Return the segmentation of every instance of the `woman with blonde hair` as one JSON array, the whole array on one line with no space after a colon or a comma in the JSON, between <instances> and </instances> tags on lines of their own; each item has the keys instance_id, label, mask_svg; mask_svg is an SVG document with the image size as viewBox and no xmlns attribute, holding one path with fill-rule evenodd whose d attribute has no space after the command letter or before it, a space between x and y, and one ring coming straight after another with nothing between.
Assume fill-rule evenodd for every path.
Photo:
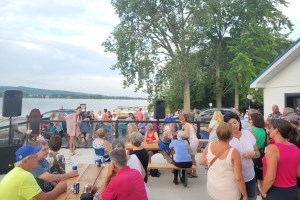
<instances>
[{"instance_id":1,"label":"woman with blonde hair","mask_svg":"<svg viewBox=\"0 0 300 200\"><path fill-rule=\"evenodd\" d=\"M242 173L242 168L241 159L238 151L232 147L230 147L229 142L232 138L232 129L230 125L224 122L220 122L216 132L218 139L208 144L203 153L200 160L200 164L208 167L207 180L207 190L209 195L215 200L221 199L240 200L241 198L241 194L243 195L243 199L247 199L247 192Z\"/></svg>"},{"instance_id":2,"label":"woman with blonde hair","mask_svg":"<svg viewBox=\"0 0 300 200\"><path fill-rule=\"evenodd\" d=\"M219 139L217 137L217 135L216 131L221 121L222 123L223 121L223 116L221 112L222 111L215 111L210 122L210 123L208 127L203 129L205 131L209 133L209 142Z\"/></svg>"},{"instance_id":3,"label":"woman with blonde hair","mask_svg":"<svg viewBox=\"0 0 300 200\"><path fill-rule=\"evenodd\" d=\"M134 132L138 132L138 128L135 123L130 123L128 124L127 133L127 142L131 142L131 134Z\"/></svg>"},{"instance_id":4,"label":"woman with blonde hair","mask_svg":"<svg viewBox=\"0 0 300 200\"><path fill-rule=\"evenodd\" d=\"M100 128L96 131L97 138L93 141L92 146L95 150L98 149L104 149L104 153L103 158L102 155L97 155L95 152L95 161L101 160L103 159L104 162L108 162L110 160L109 155L112 149L111 144L104 138L106 133L105 130L106 129Z\"/></svg>"}]
</instances>

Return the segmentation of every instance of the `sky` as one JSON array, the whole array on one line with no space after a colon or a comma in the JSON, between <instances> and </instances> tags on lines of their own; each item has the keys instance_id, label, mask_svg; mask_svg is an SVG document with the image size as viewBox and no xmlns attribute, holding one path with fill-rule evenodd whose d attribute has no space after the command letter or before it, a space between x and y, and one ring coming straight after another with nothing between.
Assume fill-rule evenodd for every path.
<instances>
[{"instance_id":1,"label":"sky","mask_svg":"<svg viewBox=\"0 0 300 200\"><path fill-rule=\"evenodd\" d=\"M117 62L116 55L105 52L101 44L110 34L119 21L114 9L111 5L109 0L53 0L49 1L43 0L0 0L0 86L24 86L44 89L63 90L115 96L147 97L143 92L134 92L134 87L124 88L122 84L123 78L117 70L111 70L110 67ZM300 13L298 9L300 6L300 0L287 0L291 3L288 8L280 8L290 19L295 26L290 38L296 40L300 35Z\"/></svg>"}]
</instances>

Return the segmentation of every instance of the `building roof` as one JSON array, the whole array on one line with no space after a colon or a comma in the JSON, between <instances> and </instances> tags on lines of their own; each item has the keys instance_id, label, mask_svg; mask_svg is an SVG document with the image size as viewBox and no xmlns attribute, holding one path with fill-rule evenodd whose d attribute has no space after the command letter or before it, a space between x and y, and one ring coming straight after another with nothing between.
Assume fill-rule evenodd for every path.
<instances>
[{"instance_id":1,"label":"building roof","mask_svg":"<svg viewBox=\"0 0 300 200\"><path fill-rule=\"evenodd\" d=\"M250 84L250 88L264 88L266 83L279 73L287 66L292 62L298 57L300 56L300 38L291 45L280 55L270 64L254 79L252 80Z\"/></svg>"}]
</instances>

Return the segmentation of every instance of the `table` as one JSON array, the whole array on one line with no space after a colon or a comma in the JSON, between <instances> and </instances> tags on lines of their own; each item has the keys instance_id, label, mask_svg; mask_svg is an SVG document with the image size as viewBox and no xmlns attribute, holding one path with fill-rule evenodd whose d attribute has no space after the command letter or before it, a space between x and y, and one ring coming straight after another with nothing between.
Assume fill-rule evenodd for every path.
<instances>
[{"instance_id":1,"label":"table","mask_svg":"<svg viewBox=\"0 0 300 200\"><path fill-rule=\"evenodd\" d=\"M104 185L104 181L107 174L109 164L105 164L105 166L99 167L95 164L79 164L78 166L78 170L79 176L75 177L65 180L67 183L68 187L68 191L60 195L56 200L68 200L66 199L78 200L80 199L80 195L83 193L84 187L87 184L91 184L92 186L103 187ZM73 184L77 181L80 183L80 187L79 194L74 194L69 188L73 188Z\"/></svg>"},{"instance_id":2,"label":"table","mask_svg":"<svg viewBox=\"0 0 300 200\"><path fill-rule=\"evenodd\" d=\"M142 145L147 151L156 150L158 150L159 149L158 144L159 143L150 143L150 144L143 142ZM128 141L125 145L126 150L131 151L132 151L133 147L134 146L130 143Z\"/></svg>"},{"instance_id":3,"label":"table","mask_svg":"<svg viewBox=\"0 0 300 200\"><path fill-rule=\"evenodd\" d=\"M204 144L209 142L209 139L198 139L198 140L200 144Z\"/></svg>"}]
</instances>

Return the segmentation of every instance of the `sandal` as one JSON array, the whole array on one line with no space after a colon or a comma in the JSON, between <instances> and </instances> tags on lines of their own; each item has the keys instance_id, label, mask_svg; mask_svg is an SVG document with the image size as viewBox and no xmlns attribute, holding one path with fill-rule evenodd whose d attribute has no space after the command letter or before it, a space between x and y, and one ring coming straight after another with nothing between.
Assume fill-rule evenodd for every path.
<instances>
[{"instance_id":1,"label":"sandal","mask_svg":"<svg viewBox=\"0 0 300 200\"><path fill-rule=\"evenodd\" d=\"M189 178L197 178L198 176L199 175L189 174L188 173Z\"/></svg>"}]
</instances>

